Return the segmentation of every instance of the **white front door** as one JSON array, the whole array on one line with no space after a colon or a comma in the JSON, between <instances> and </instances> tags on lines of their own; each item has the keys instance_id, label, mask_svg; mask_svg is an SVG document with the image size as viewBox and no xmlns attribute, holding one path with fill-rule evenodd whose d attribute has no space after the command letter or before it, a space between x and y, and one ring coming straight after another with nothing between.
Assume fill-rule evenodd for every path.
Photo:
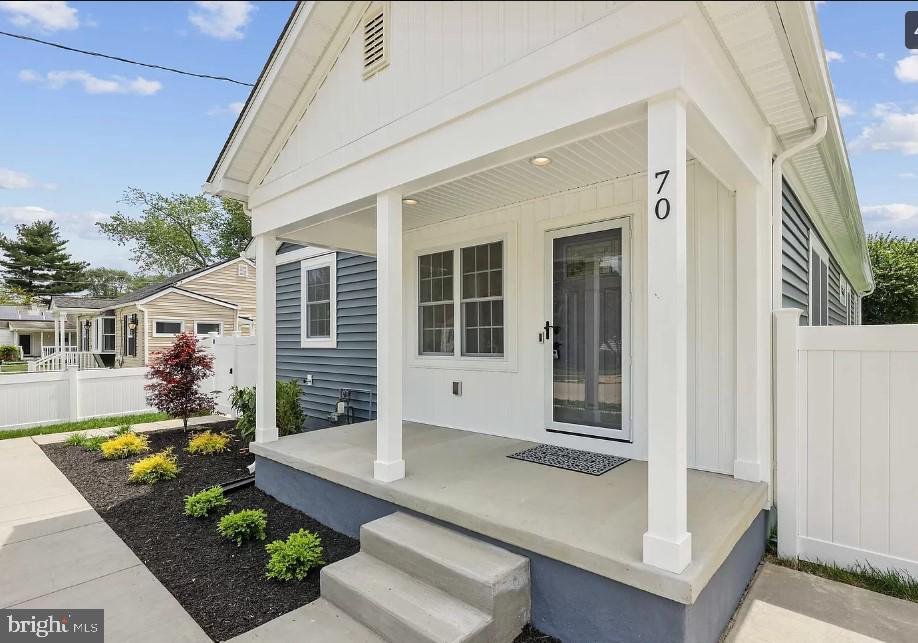
<instances>
[{"instance_id":1,"label":"white front door","mask_svg":"<svg viewBox=\"0 0 918 643\"><path fill-rule=\"evenodd\" d=\"M542 336L546 353L546 427L548 431L631 442L630 393L630 226L628 218L623 218L554 230L546 232L547 285L545 320Z\"/></svg>"}]
</instances>

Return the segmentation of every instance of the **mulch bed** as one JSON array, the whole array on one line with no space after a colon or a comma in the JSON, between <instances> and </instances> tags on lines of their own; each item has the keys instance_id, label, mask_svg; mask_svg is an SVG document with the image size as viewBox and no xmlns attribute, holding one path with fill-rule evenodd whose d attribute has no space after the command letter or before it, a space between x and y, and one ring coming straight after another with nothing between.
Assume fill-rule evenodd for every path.
<instances>
[{"instance_id":1,"label":"mulch bed","mask_svg":"<svg viewBox=\"0 0 918 643\"><path fill-rule=\"evenodd\" d=\"M358 541L337 532L251 486L226 495L232 503L214 518L196 519L183 515L184 497L205 488L244 476L254 457L240 452L242 443L236 440L230 452L209 456L195 456L184 451L188 436L180 430L149 434L151 453L173 446L182 471L176 479L151 486L128 484L128 464L140 458L104 461L99 453L59 444L43 446L44 451L118 535L163 584L210 637L220 641L242 633L319 598L319 569L312 570L303 582L277 582L264 578L268 558L263 545L304 527L320 535L326 563L332 563L359 551ZM267 539L239 547L217 535L216 524L221 514L244 508L263 508L268 514Z\"/></svg>"},{"instance_id":2,"label":"mulch bed","mask_svg":"<svg viewBox=\"0 0 918 643\"><path fill-rule=\"evenodd\" d=\"M184 497L208 487L244 476L253 457L244 451L242 442L235 438L230 452L209 456L190 455L184 451L188 435L179 430L149 433L151 453L173 446L182 471L176 479L151 486L128 484L128 465L140 458L106 461L99 454L63 444L44 445L42 449L108 524L171 593L209 636L218 641L229 639L319 598L319 569L314 570L301 582L276 582L263 577L268 556L263 545L304 527L319 534L322 540L325 561L329 564L357 553L360 542L328 528L307 515L279 502L253 486L227 494L231 504L212 518L196 519L183 515ZM263 508L268 514L267 539L238 547L217 535L216 524L222 514L244 508ZM514 643L552 643L558 641L528 625ZM232 431L233 421L193 428Z\"/></svg>"}]
</instances>

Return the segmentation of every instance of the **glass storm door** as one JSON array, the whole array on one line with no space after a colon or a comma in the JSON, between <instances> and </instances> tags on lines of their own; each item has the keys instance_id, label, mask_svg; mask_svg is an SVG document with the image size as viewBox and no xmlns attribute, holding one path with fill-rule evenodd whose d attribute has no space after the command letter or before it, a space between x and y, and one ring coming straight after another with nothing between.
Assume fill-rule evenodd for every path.
<instances>
[{"instance_id":1,"label":"glass storm door","mask_svg":"<svg viewBox=\"0 0 918 643\"><path fill-rule=\"evenodd\" d=\"M548 231L545 256L549 259L546 322L543 331L547 354L547 430L627 441L631 440L629 387L630 343L630 231L627 219Z\"/></svg>"}]
</instances>

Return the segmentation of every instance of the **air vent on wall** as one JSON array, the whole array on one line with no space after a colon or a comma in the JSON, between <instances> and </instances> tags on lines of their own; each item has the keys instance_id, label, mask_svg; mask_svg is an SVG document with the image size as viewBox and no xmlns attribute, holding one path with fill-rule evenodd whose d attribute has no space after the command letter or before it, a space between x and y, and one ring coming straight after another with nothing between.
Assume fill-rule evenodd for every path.
<instances>
[{"instance_id":1,"label":"air vent on wall","mask_svg":"<svg viewBox=\"0 0 918 643\"><path fill-rule=\"evenodd\" d=\"M387 25L388 3L375 3L367 13L363 23L364 44L363 55L363 77L368 78L383 68L388 64L388 42Z\"/></svg>"}]
</instances>

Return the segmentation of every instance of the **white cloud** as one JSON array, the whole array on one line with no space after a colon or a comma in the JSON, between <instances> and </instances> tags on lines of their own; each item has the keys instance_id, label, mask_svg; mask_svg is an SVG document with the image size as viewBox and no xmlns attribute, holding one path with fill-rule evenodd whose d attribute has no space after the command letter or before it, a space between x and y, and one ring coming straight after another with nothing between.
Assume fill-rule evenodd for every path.
<instances>
[{"instance_id":1,"label":"white cloud","mask_svg":"<svg viewBox=\"0 0 918 643\"><path fill-rule=\"evenodd\" d=\"M18 76L21 81L40 83L50 89L60 89L72 82L82 85L85 92L91 94L129 93L146 96L154 94L162 89L162 85L159 81L149 80L140 76L130 79L119 76L112 76L107 79L99 78L84 70L50 71L44 76L32 70L24 69L19 72Z\"/></svg>"},{"instance_id":2,"label":"white cloud","mask_svg":"<svg viewBox=\"0 0 918 643\"><path fill-rule=\"evenodd\" d=\"M844 99L837 99L837 106L838 112L840 117L844 117L851 116L856 114L856 110L852 102Z\"/></svg>"},{"instance_id":3,"label":"white cloud","mask_svg":"<svg viewBox=\"0 0 918 643\"><path fill-rule=\"evenodd\" d=\"M871 125L864 127L861 133L851 144L852 151L896 151L908 155L918 155L918 113L908 113L901 111L894 103L881 103L874 106L872 114L880 120Z\"/></svg>"},{"instance_id":4,"label":"white cloud","mask_svg":"<svg viewBox=\"0 0 918 643\"><path fill-rule=\"evenodd\" d=\"M913 232L918 225L918 205L899 203L886 204L862 207L862 214L864 219L865 227L869 230L880 232Z\"/></svg>"},{"instance_id":5,"label":"white cloud","mask_svg":"<svg viewBox=\"0 0 918 643\"><path fill-rule=\"evenodd\" d=\"M884 52L879 52L876 54L876 58L879 60L885 60L886 58L886 53Z\"/></svg>"},{"instance_id":6,"label":"white cloud","mask_svg":"<svg viewBox=\"0 0 918 643\"><path fill-rule=\"evenodd\" d=\"M844 62L845 60L844 56L840 53L832 50L826 49L825 54L827 62Z\"/></svg>"},{"instance_id":7,"label":"white cloud","mask_svg":"<svg viewBox=\"0 0 918 643\"><path fill-rule=\"evenodd\" d=\"M34 0L30 1L0 1L0 11L9 15L10 22L19 27L29 27L33 26L43 31L50 32L62 30L72 30L78 28L80 24L77 9L70 7L66 1L43 1Z\"/></svg>"},{"instance_id":8,"label":"white cloud","mask_svg":"<svg viewBox=\"0 0 918 643\"><path fill-rule=\"evenodd\" d=\"M910 178L914 178L918 177L914 172L902 172L897 174L897 177L906 179Z\"/></svg>"},{"instance_id":9,"label":"white cloud","mask_svg":"<svg viewBox=\"0 0 918 643\"><path fill-rule=\"evenodd\" d=\"M0 206L0 227L12 228L20 224L28 224L38 221L53 221L57 223L65 238L98 239L102 237L95 225L99 221L109 220L110 215L101 212L91 211L79 213L73 212L58 212L38 206Z\"/></svg>"},{"instance_id":10,"label":"white cloud","mask_svg":"<svg viewBox=\"0 0 918 643\"><path fill-rule=\"evenodd\" d=\"M7 168L0 167L0 189L28 189L33 188L52 189L56 189L55 184L41 182L36 180L27 174Z\"/></svg>"},{"instance_id":11,"label":"white cloud","mask_svg":"<svg viewBox=\"0 0 918 643\"><path fill-rule=\"evenodd\" d=\"M905 83L918 82L918 52L913 52L912 54L897 61L895 71L895 75L900 81Z\"/></svg>"},{"instance_id":12,"label":"white cloud","mask_svg":"<svg viewBox=\"0 0 918 643\"><path fill-rule=\"evenodd\" d=\"M255 10L255 6L249 1L199 1L195 3L198 11L192 10L189 14L189 21L198 28L201 33L222 40L234 40L244 38L243 28L251 21L251 13Z\"/></svg>"},{"instance_id":13,"label":"white cloud","mask_svg":"<svg viewBox=\"0 0 918 643\"><path fill-rule=\"evenodd\" d=\"M207 114L211 116L220 116L231 115L236 116L240 114L244 106L244 103L240 101L234 101L225 106L216 106L208 110Z\"/></svg>"}]
</instances>

